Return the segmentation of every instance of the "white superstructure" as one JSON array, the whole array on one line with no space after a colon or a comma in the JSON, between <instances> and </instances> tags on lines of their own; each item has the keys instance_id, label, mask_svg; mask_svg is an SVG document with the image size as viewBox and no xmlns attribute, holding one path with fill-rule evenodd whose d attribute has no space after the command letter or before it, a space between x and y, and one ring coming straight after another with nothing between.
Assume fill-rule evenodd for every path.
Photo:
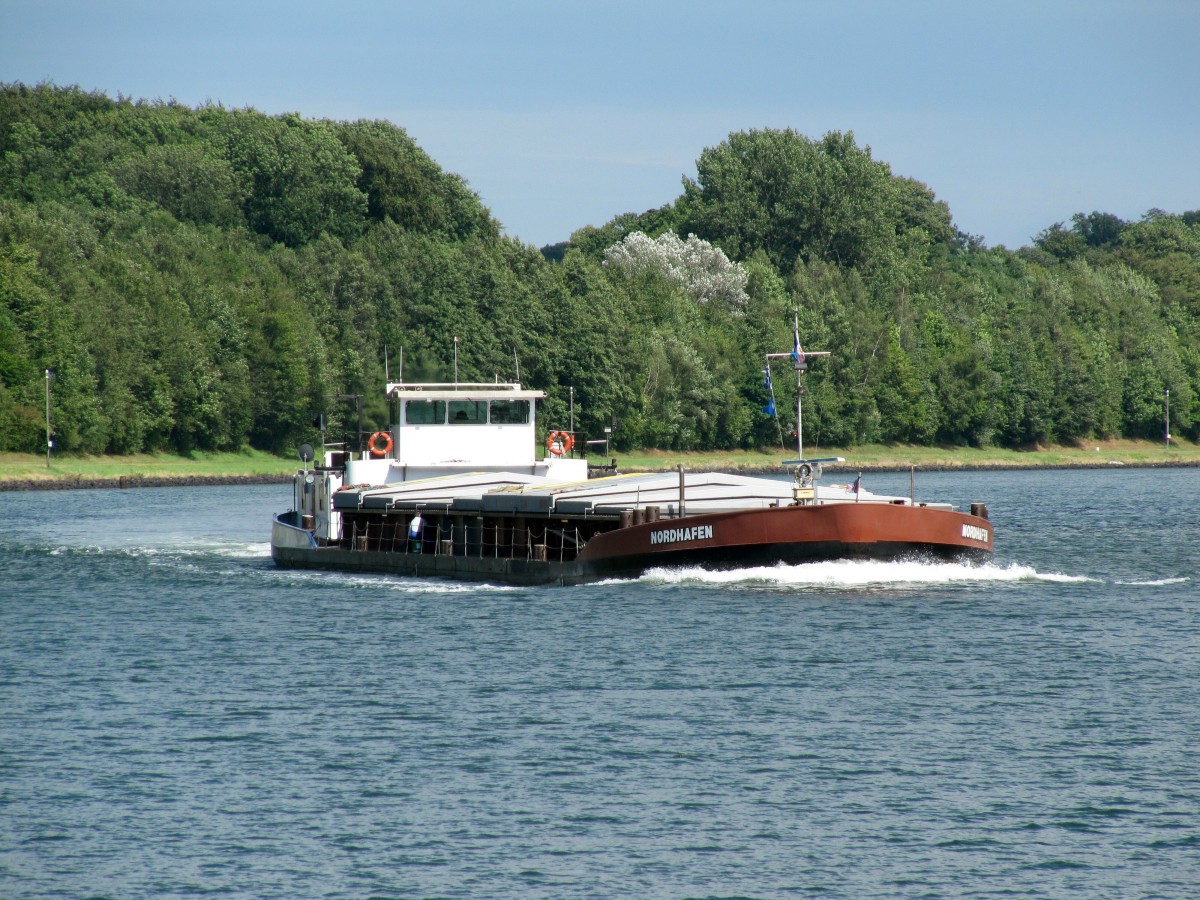
<instances>
[{"instance_id":1,"label":"white superstructure","mask_svg":"<svg viewBox=\"0 0 1200 900\"><path fill-rule=\"evenodd\" d=\"M363 485L385 487L434 478L475 473L510 473L527 481L579 482L588 479L587 460L549 451L542 460L538 458L539 438L536 423L536 401L545 397L545 392L525 389L518 383L396 383L387 384L387 395L392 411L390 428L373 436L370 450L345 460L344 471L337 450L326 450L324 464L296 482L295 509L311 519L314 536L324 542L341 538L340 516L331 500L342 486Z\"/></svg>"}]
</instances>

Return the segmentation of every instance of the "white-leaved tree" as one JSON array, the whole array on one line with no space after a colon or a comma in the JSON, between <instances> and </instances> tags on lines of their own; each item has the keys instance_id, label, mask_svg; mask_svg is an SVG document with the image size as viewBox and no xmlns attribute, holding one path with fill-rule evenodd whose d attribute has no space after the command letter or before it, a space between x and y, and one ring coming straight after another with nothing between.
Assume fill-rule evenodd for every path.
<instances>
[{"instance_id":1,"label":"white-leaved tree","mask_svg":"<svg viewBox=\"0 0 1200 900\"><path fill-rule=\"evenodd\" d=\"M734 315L742 315L748 300L746 289L748 276L740 264L730 261L721 249L691 233L685 241L672 232L666 232L654 240L638 230L605 250L605 264L631 274L652 271L660 272L670 281L685 289L697 304L721 304Z\"/></svg>"}]
</instances>

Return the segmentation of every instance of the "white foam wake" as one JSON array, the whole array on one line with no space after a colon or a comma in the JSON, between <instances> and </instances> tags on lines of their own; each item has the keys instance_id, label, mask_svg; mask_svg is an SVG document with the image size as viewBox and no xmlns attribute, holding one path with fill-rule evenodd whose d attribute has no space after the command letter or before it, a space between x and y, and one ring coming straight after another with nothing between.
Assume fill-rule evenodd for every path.
<instances>
[{"instance_id":1,"label":"white foam wake","mask_svg":"<svg viewBox=\"0 0 1200 900\"><path fill-rule=\"evenodd\" d=\"M787 586L844 587L919 585L1037 581L1062 582L1089 582L1097 579L1056 573L1040 573L1031 567L1014 563L1002 567L992 564L976 565L942 562L847 560L838 560L800 564L713 571L697 567L652 569L641 577L640 581L659 584L696 583L723 585L743 583Z\"/></svg>"},{"instance_id":2,"label":"white foam wake","mask_svg":"<svg viewBox=\"0 0 1200 900\"><path fill-rule=\"evenodd\" d=\"M1164 578L1147 580L1121 580L1114 583L1124 586L1153 587L1157 587L1188 583L1191 579L1187 577L1168 577Z\"/></svg>"},{"instance_id":3,"label":"white foam wake","mask_svg":"<svg viewBox=\"0 0 1200 900\"><path fill-rule=\"evenodd\" d=\"M194 541L187 543L181 543L170 547L152 548L139 548L146 555L168 555L182 557L218 557L234 559L258 559L270 557L270 544L266 542L252 542L238 543L223 541Z\"/></svg>"},{"instance_id":4,"label":"white foam wake","mask_svg":"<svg viewBox=\"0 0 1200 900\"><path fill-rule=\"evenodd\" d=\"M517 586L486 582L471 582L425 578L414 576L366 573L361 574L330 570L268 569L268 575L272 580L303 585L313 585L371 591L376 593L425 595L432 594L473 594L516 591L521 589Z\"/></svg>"},{"instance_id":5,"label":"white foam wake","mask_svg":"<svg viewBox=\"0 0 1200 900\"><path fill-rule=\"evenodd\" d=\"M221 541L193 542L165 542L161 544L145 544L140 542L127 545L116 544L108 545L58 545L49 550L51 555L58 556L77 554L90 556L110 554L132 558L161 558L169 560L200 557L224 557L238 559L256 559L270 556L270 544L265 542L232 543Z\"/></svg>"}]
</instances>

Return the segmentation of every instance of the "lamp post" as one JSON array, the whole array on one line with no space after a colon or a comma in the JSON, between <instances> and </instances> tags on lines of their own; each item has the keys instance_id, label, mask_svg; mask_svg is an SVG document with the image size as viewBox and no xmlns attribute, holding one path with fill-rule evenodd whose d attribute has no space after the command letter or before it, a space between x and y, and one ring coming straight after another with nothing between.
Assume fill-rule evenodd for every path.
<instances>
[{"instance_id":1,"label":"lamp post","mask_svg":"<svg viewBox=\"0 0 1200 900\"><path fill-rule=\"evenodd\" d=\"M49 469L51 465L51 451L53 444L51 436L50 409L50 382L52 371L48 367L45 371L46 393L46 405L45 414L46 426L47 468Z\"/></svg>"},{"instance_id":2,"label":"lamp post","mask_svg":"<svg viewBox=\"0 0 1200 900\"><path fill-rule=\"evenodd\" d=\"M1169 449L1171 436L1169 426L1169 388L1164 388L1164 448Z\"/></svg>"}]
</instances>

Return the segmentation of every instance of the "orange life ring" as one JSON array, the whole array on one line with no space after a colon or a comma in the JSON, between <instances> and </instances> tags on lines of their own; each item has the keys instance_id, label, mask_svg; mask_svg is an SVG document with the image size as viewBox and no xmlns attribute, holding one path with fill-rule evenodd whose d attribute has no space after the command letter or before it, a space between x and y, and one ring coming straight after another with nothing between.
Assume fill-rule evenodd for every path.
<instances>
[{"instance_id":1,"label":"orange life ring","mask_svg":"<svg viewBox=\"0 0 1200 900\"><path fill-rule=\"evenodd\" d=\"M368 445L369 451L372 457L379 458L387 456L391 451L393 447L393 440L390 433L381 431L373 433L369 440ZM377 445L380 439L382 439L382 446Z\"/></svg>"},{"instance_id":2,"label":"orange life ring","mask_svg":"<svg viewBox=\"0 0 1200 900\"><path fill-rule=\"evenodd\" d=\"M546 443L546 448L552 456L559 457L570 452L574 444L574 438L570 433L562 431L554 431L548 435Z\"/></svg>"}]
</instances>

